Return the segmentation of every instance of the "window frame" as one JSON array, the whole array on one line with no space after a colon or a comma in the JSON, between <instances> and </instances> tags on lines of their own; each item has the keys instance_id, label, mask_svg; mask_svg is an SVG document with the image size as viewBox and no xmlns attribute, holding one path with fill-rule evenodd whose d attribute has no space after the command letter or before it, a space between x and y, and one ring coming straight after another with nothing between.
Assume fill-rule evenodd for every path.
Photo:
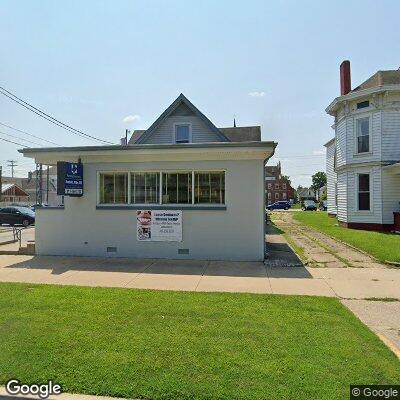
<instances>
[{"instance_id":1,"label":"window frame","mask_svg":"<svg viewBox=\"0 0 400 400\"><path fill-rule=\"evenodd\" d=\"M130 197L130 172L128 171L123 170L119 171L109 170L111 171L98 171L97 176L97 205L112 206L122 206L129 205ZM114 176L114 203L101 203L101 185L100 187L101 181L101 174L113 174ZM127 185L127 202L125 203L115 203L115 174L128 174Z\"/></svg>"},{"instance_id":2,"label":"window frame","mask_svg":"<svg viewBox=\"0 0 400 400\"><path fill-rule=\"evenodd\" d=\"M354 118L354 151L354 156L359 156L370 155L373 153L372 144L372 126L371 115L363 115ZM369 142L369 151L367 152L359 152L358 149L358 128L359 122L357 122L361 120L365 120L368 119L369 135L368 134ZM366 135L362 135L360 136L364 136Z\"/></svg>"},{"instance_id":3,"label":"window frame","mask_svg":"<svg viewBox=\"0 0 400 400\"><path fill-rule=\"evenodd\" d=\"M165 206L166 208L180 206L184 207L191 206L195 209L197 206L198 208L205 207L227 207L226 192L226 183L227 169L209 169L205 170L201 169L175 169L145 170L139 169L141 170L97 170L96 183L97 191L96 205L98 206L111 208L115 206L131 208L129 207L140 207ZM202 173L224 173L224 184L223 188L224 192L224 203L195 203L195 172ZM192 192L191 201L187 203L162 203L163 183L163 173L191 173L191 190ZM159 196L157 203L131 203L131 175L136 173L155 173L159 175ZM127 189L127 203L101 203L101 174L128 174Z\"/></svg>"},{"instance_id":4,"label":"window frame","mask_svg":"<svg viewBox=\"0 0 400 400\"><path fill-rule=\"evenodd\" d=\"M193 170L192 173L192 204L195 206L199 206L207 204L210 205L226 205L226 170ZM224 202L222 203L196 203L195 200L195 188L196 190L195 181L195 173L201 173L205 174L216 173L220 173L223 172L224 174L224 183L223 187L224 195Z\"/></svg>"},{"instance_id":5,"label":"window frame","mask_svg":"<svg viewBox=\"0 0 400 400\"><path fill-rule=\"evenodd\" d=\"M356 194L356 212L359 213L364 214L368 214L373 213L373 193L372 184L373 176L372 171L367 171L363 172L361 171L356 173L356 189L357 187ZM359 206L359 179L360 175L369 175L369 206L370 204L369 210L360 210ZM364 191L363 191L362 193L368 193Z\"/></svg>"},{"instance_id":6,"label":"window frame","mask_svg":"<svg viewBox=\"0 0 400 400\"><path fill-rule=\"evenodd\" d=\"M188 122L175 122L177 123L173 123L173 143L175 144L179 144L192 143L192 123ZM188 141L177 141L177 127L180 126L188 126L189 130L189 132Z\"/></svg>"}]
</instances>

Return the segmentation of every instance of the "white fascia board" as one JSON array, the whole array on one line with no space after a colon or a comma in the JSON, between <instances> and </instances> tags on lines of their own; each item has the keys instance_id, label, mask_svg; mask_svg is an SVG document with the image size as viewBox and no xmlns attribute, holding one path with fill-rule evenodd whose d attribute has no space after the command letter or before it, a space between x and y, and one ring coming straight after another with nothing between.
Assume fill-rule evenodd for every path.
<instances>
[{"instance_id":1,"label":"white fascia board","mask_svg":"<svg viewBox=\"0 0 400 400\"><path fill-rule=\"evenodd\" d=\"M272 156L275 146L266 144L265 146L224 148L219 147L211 148L204 148L143 149L121 150L90 150L68 151L43 151L24 153L24 157L33 158L36 163L40 163L48 165L54 165L59 161L77 162L80 158L84 163L111 162L141 162L164 161L185 161L218 160L240 160L261 159L263 160Z\"/></svg>"},{"instance_id":2,"label":"white fascia board","mask_svg":"<svg viewBox=\"0 0 400 400\"><path fill-rule=\"evenodd\" d=\"M346 95L335 98L326 109L326 113L334 116L335 111L337 110L337 106L342 102L356 99L362 97L384 92L400 91L400 85L396 84L394 85L387 85L379 86L362 90L354 91L356 92L351 92Z\"/></svg>"}]
</instances>

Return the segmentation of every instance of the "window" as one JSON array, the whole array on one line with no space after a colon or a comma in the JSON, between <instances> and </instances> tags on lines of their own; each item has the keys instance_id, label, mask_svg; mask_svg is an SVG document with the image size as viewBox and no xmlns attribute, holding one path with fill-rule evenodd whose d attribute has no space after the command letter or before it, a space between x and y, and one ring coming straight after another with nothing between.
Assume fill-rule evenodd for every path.
<instances>
[{"instance_id":1,"label":"window","mask_svg":"<svg viewBox=\"0 0 400 400\"><path fill-rule=\"evenodd\" d=\"M285 200L287 199L287 195L284 191L284 193L282 193L282 199Z\"/></svg>"},{"instance_id":2,"label":"window","mask_svg":"<svg viewBox=\"0 0 400 400\"><path fill-rule=\"evenodd\" d=\"M370 103L369 105L369 101L364 101L357 103L357 109L360 109L369 107Z\"/></svg>"},{"instance_id":3,"label":"window","mask_svg":"<svg viewBox=\"0 0 400 400\"><path fill-rule=\"evenodd\" d=\"M284 184L283 182L282 187L285 191L287 187L286 183L285 182Z\"/></svg>"},{"instance_id":4,"label":"window","mask_svg":"<svg viewBox=\"0 0 400 400\"><path fill-rule=\"evenodd\" d=\"M194 202L197 203L225 204L225 172L195 172L194 175L195 191L195 195Z\"/></svg>"},{"instance_id":5,"label":"window","mask_svg":"<svg viewBox=\"0 0 400 400\"><path fill-rule=\"evenodd\" d=\"M268 200L272 199L271 198L271 194L272 193L268 192Z\"/></svg>"},{"instance_id":6,"label":"window","mask_svg":"<svg viewBox=\"0 0 400 400\"><path fill-rule=\"evenodd\" d=\"M358 210L363 211L369 211L370 209L370 175L368 174L358 174Z\"/></svg>"},{"instance_id":7,"label":"window","mask_svg":"<svg viewBox=\"0 0 400 400\"><path fill-rule=\"evenodd\" d=\"M128 202L128 173L101 173L100 176L100 203L107 204L123 204Z\"/></svg>"},{"instance_id":8,"label":"window","mask_svg":"<svg viewBox=\"0 0 400 400\"><path fill-rule=\"evenodd\" d=\"M162 173L162 183L163 187L162 192L162 203L167 204L183 204L192 203L192 172L185 172L181 173Z\"/></svg>"},{"instance_id":9,"label":"window","mask_svg":"<svg viewBox=\"0 0 400 400\"><path fill-rule=\"evenodd\" d=\"M278 200L279 198L279 193L275 193L275 200Z\"/></svg>"},{"instance_id":10,"label":"window","mask_svg":"<svg viewBox=\"0 0 400 400\"><path fill-rule=\"evenodd\" d=\"M225 171L188 171L172 172L150 171L148 172L103 172L99 173L99 187L98 192L99 200L99 204L134 204L225 204Z\"/></svg>"},{"instance_id":11,"label":"window","mask_svg":"<svg viewBox=\"0 0 400 400\"><path fill-rule=\"evenodd\" d=\"M279 189L279 184L277 183L275 183L275 189Z\"/></svg>"},{"instance_id":12,"label":"window","mask_svg":"<svg viewBox=\"0 0 400 400\"><path fill-rule=\"evenodd\" d=\"M272 184L270 183L268 183L268 189L272 189Z\"/></svg>"},{"instance_id":13,"label":"window","mask_svg":"<svg viewBox=\"0 0 400 400\"><path fill-rule=\"evenodd\" d=\"M181 124L183 125L175 125L175 142L178 143L189 143L190 141L190 125L186 124Z\"/></svg>"},{"instance_id":14,"label":"window","mask_svg":"<svg viewBox=\"0 0 400 400\"><path fill-rule=\"evenodd\" d=\"M134 204L154 204L159 203L159 180L160 174L157 172L136 172L131 174L131 197L130 201Z\"/></svg>"},{"instance_id":15,"label":"window","mask_svg":"<svg viewBox=\"0 0 400 400\"><path fill-rule=\"evenodd\" d=\"M361 118L356 120L357 145L357 153L366 153L370 151L370 128L369 117L364 117L366 118Z\"/></svg>"}]
</instances>

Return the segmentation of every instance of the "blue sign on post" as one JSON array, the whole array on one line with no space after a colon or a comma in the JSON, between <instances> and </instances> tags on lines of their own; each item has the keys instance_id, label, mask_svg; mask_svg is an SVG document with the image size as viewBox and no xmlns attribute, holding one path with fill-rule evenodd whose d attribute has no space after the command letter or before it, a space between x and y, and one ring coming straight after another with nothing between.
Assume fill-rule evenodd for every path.
<instances>
[{"instance_id":1,"label":"blue sign on post","mask_svg":"<svg viewBox=\"0 0 400 400\"><path fill-rule=\"evenodd\" d=\"M79 197L83 195L83 167L82 163L58 162L57 165L58 182L57 187L57 192L62 195L74 197Z\"/></svg>"}]
</instances>

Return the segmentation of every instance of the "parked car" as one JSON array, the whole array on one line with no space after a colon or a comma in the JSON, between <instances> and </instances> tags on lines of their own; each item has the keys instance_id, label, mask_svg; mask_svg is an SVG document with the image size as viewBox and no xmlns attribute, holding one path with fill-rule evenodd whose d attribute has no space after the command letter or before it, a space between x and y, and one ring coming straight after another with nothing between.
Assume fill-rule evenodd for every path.
<instances>
[{"instance_id":1,"label":"parked car","mask_svg":"<svg viewBox=\"0 0 400 400\"><path fill-rule=\"evenodd\" d=\"M0 209L0 225L7 224L11 226L18 225L22 225L26 227L35 223L35 212L30 209L31 208L25 207L10 206L6 207Z\"/></svg>"},{"instance_id":2,"label":"parked car","mask_svg":"<svg viewBox=\"0 0 400 400\"><path fill-rule=\"evenodd\" d=\"M310 200L304 200L302 207L302 210L305 211L315 211L317 210L317 206L315 202L316 201Z\"/></svg>"},{"instance_id":3,"label":"parked car","mask_svg":"<svg viewBox=\"0 0 400 400\"><path fill-rule=\"evenodd\" d=\"M34 211L38 208L44 207L48 207L49 206L45 203L41 204L35 204L30 206L30 209Z\"/></svg>"},{"instance_id":4,"label":"parked car","mask_svg":"<svg viewBox=\"0 0 400 400\"><path fill-rule=\"evenodd\" d=\"M322 201L319 206L319 209L322 211L327 211L327 201L325 200L326 201Z\"/></svg>"},{"instance_id":5,"label":"parked car","mask_svg":"<svg viewBox=\"0 0 400 400\"><path fill-rule=\"evenodd\" d=\"M291 203L288 201L280 201L276 202L267 206L267 209L270 210L275 210L279 209L288 210L290 207L291 209Z\"/></svg>"}]
</instances>

